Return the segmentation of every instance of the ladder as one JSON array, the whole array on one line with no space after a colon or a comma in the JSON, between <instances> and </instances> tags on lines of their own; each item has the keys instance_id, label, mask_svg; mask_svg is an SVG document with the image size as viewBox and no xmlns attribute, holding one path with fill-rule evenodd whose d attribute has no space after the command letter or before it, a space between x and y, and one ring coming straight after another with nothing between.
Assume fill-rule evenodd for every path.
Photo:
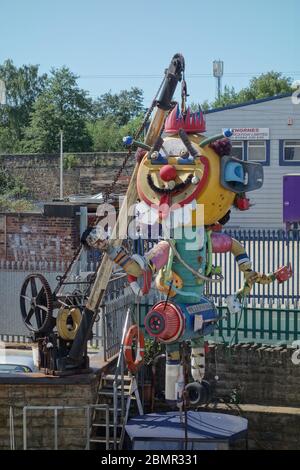
<instances>
[{"instance_id":1,"label":"ladder","mask_svg":"<svg viewBox=\"0 0 300 470\"><path fill-rule=\"evenodd\" d=\"M122 449L125 435L125 429L131 410L131 405L135 402L139 414L143 415L143 409L139 393L136 376L129 372L125 375L124 341L128 327L130 312L130 307L127 311L123 329L121 342L115 374L102 374L99 384L97 400L97 404L109 403L109 412L113 417L112 425L109 422L109 444L114 450L118 450ZM103 434L106 424L100 421L96 409L91 430L90 442L95 444L102 445L106 442L105 436Z\"/></svg>"}]
</instances>

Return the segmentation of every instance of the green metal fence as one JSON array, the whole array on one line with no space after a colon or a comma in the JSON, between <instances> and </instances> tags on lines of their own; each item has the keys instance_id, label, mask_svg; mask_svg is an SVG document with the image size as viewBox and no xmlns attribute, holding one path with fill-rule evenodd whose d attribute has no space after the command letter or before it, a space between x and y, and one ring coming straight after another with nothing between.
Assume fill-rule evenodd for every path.
<instances>
[{"instance_id":1,"label":"green metal fence","mask_svg":"<svg viewBox=\"0 0 300 470\"><path fill-rule=\"evenodd\" d=\"M218 324L211 338L218 342L222 341L233 344L250 341L267 344L289 344L296 340L300 339L300 309L293 308L293 306L280 307L270 306L249 305L245 307L240 315L232 315L228 313L226 306L219 306L218 308L221 319Z\"/></svg>"},{"instance_id":2,"label":"green metal fence","mask_svg":"<svg viewBox=\"0 0 300 470\"><path fill-rule=\"evenodd\" d=\"M233 315L229 313L225 304L217 306L220 319L213 334L206 339L218 342L224 342L228 344L234 344L246 342L251 342L267 344L290 344L296 340L300 340L300 309L296 308L292 305L281 305L280 307L271 304L267 305L260 305L253 303L246 306L243 310L240 315ZM139 305L139 319L140 326L144 331L144 318L152 305L146 302Z\"/></svg>"}]
</instances>

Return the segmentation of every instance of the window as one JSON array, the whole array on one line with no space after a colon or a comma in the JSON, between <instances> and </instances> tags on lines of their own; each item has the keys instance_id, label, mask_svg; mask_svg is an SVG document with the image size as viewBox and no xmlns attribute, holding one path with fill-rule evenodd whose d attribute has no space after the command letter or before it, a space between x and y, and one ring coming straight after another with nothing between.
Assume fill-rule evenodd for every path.
<instances>
[{"instance_id":1,"label":"window","mask_svg":"<svg viewBox=\"0 0 300 470\"><path fill-rule=\"evenodd\" d=\"M248 147L247 160L250 161L265 162L266 160L266 142L263 140L254 140L252 141L248 141Z\"/></svg>"},{"instance_id":2,"label":"window","mask_svg":"<svg viewBox=\"0 0 300 470\"><path fill-rule=\"evenodd\" d=\"M285 140L284 143L284 150L283 157L284 161L300 161L300 140Z\"/></svg>"},{"instance_id":3,"label":"window","mask_svg":"<svg viewBox=\"0 0 300 470\"><path fill-rule=\"evenodd\" d=\"M231 155L235 157L241 159L239 160L244 160L244 146L243 141L232 141L232 148Z\"/></svg>"}]
</instances>

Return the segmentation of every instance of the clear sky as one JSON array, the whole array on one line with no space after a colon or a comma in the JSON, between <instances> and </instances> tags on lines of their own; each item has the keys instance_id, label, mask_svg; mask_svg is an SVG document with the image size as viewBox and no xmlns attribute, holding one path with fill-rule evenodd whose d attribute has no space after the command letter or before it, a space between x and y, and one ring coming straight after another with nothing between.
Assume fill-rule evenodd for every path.
<instances>
[{"instance_id":1,"label":"clear sky","mask_svg":"<svg viewBox=\"0 0 300 470\"><path fill-rule=\"evenodd\" d=\"M48 72L51 67L67 66L80 77L79 84L95 97L109 90L116 92L137 85L144 90L145 104L149 105L174 52L182 52L186 60L186 74L191 101L212 100L215 94L215 82L212 76L212 61L219 58L225 62L225 75L222 82L238 89L246 85L252 75L272 70L284 72L300 80L299 26L300 0L292 0L121 0L0 0L0 62L10 57L18 65L31 63L40 65L41 72Z\"/></svg>"}]
</instances>

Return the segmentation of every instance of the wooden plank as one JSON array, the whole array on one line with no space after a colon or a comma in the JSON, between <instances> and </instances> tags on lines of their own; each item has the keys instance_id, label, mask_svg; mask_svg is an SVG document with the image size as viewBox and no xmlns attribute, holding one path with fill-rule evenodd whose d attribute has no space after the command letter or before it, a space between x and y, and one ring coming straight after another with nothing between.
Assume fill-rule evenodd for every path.
<instances>
[{"instance_id":1,"label":"wooden plank","mask_svg":"<svg viewBox=\"0 0 300 470\"><path fill-rule=\"evenodd\" d=\"M134 204L135 204L138 197L136 183L139 164L136 164L133 173L131 177L126 195L119 212L118 218L111 236L113 247L120 247L123 241L126 236L128 224L128 215L127 210ZM94 312L96 312L101 301L105 293L106 288L111 276L113 265L113 263L106 254L103 259L99 268L92 290L86 305L86 308ZM145 140L146 144L151 146L160 134L164 123L166 112L158 108L157 108L148 130Z\"/></svg>"}]
</instances>

